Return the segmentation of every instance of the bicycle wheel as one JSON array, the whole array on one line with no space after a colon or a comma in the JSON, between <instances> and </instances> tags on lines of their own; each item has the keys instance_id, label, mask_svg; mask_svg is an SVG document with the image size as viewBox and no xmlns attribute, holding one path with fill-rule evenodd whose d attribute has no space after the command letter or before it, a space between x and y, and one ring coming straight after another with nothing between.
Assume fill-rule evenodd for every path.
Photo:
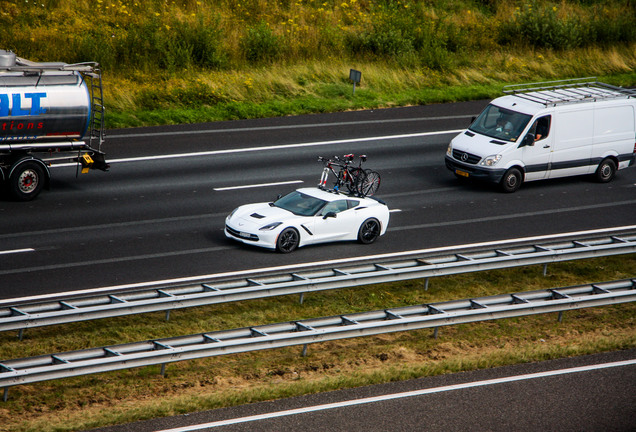
<instances>
[{"instance_id":1,"label":"bicycle wheel","mask_svg":"<svg viewBox=\"0 0 636 432\"><path fill-rule=\"evenodd\" d=\"M348 190L350 194L362 194L362 185L364 184L366 177L365 171L360 168L352 168L349 172L349 176L348 181L346 185Z\"/></svg>"},{"instance_id":2,"label":"bicycle wheel","mask_svg":"<svg viewBox=\"0 0 636 432\"><path fill-rule=\"evenodd\" d=\"M373 170L367 169L365 171L365 175L364 180L361 186L360 193L364 196L371 196L376 193L380 186L381 179L379 173Z\"/></svg>"}]
</instances>

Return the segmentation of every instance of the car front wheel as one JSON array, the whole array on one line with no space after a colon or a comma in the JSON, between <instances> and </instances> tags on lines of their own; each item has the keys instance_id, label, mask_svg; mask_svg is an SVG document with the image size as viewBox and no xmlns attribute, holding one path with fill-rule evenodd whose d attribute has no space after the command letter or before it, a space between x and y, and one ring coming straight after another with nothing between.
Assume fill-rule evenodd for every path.
<instances>
[{"instance_id":1,"label":"car front wheel","mask_svg":"<svg viewBox=\"0 0 636 432\"><path fill-rule=\"evenodd\" d=\"M359 242L364 244L368 244L372 243L379 237L380 233L380 223L374 217L369 219L365 220L359 229L358 238Z\"/></svg>"},{"instance_id":2,"label":"car front wheel","mask_svg":"<svg viewBox=\"0 0 636 432\"><path fill-rule=\"evenodd\" d=\"M283 230L278 236L276 244L276 248L279 252L284 253L289 253L295 250L298 246L300 238L299 239L299 234L295 229L290 227Z\"/></svg>"}]
</instances>

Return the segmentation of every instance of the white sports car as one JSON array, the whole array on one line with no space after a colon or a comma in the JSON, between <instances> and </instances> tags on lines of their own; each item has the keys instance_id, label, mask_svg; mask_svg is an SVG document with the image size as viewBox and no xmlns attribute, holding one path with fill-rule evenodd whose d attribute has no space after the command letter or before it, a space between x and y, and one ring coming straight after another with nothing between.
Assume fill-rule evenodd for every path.
<instances>
[{"instance_id":1,"label":"white sports car","mask_svg":"<svg viewBox=\"0 0 636 432\"><path fill-rule=\"evenodd\" d=\"M302 246L332 241L357 240L365 244L371 243L386 232L389 220L389 210L385 203L373 197L356 197L323 190L316 188L301 188L272 202L243 205L231 212L225 220L225 236L244 243L277 250L283 253L288 253Z\"/></svg>"}]
</instances>

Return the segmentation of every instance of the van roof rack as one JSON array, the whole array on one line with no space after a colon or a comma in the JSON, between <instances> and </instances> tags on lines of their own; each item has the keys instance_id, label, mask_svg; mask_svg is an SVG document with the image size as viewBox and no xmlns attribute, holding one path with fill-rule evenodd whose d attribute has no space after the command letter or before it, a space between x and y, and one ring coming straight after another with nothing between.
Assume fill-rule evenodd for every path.
<instances>
[{"instance_id":1,"label":"van roof rack","mask_svg":"<svg viewBox=\"0 0 636 432\"><path fill-rule=\"evenodd\" d=\"M575 79L530 83L524 84L508 85L503 88L503 93L519 97L533 102L542 104L546 106L555 106L559 104L590 102L601 100L629 97L636 97L636 90L613 86L605 83L599 82L596 77L576 78Z\"/></svg>"}]
</instances>

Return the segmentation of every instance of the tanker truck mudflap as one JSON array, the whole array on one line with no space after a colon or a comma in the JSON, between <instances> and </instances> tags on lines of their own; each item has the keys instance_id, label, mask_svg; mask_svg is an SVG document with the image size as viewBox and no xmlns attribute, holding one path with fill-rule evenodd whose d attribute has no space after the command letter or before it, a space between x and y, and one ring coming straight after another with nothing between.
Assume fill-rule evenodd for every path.
<instances>
[{"instance_id":1,"label":"tanker truck mudflap","mask_svg":"<svg viewBox=\"0 0 636 432\"><path fill-rule=\"evenodd\" d=\"M69 64L61 62L38 63L17 57L13 52L0 49L0 181L17 200L26 201L35 198L42 188L47 188L50 175L49 167L75 162L84 173L92 169L108 171L109 167L102 149L104 138L104 108L101 71L98 64L94 62Z\"/></svg>"}]
</instances>

